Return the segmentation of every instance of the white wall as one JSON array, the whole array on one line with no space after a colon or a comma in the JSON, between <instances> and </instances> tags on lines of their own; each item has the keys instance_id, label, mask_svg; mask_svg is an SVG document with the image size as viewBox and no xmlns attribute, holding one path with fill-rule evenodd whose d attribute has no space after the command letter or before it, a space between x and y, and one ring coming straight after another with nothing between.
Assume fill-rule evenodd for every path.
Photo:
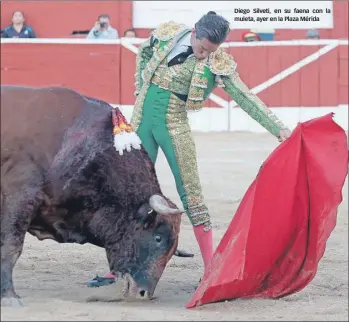
<instances>
[{"instance_id":1,"label":"white wall","mask_svg":"<svg viewBox=\"0 0 349 322\"><path fill-rule=\"evenodd\" d=\"M263 28L301 29L318 28L333 28L333 1L199 1L133 1L133 26L136 28L155 28L161 23L171 20L191 26L204 14L211 10L225 17L231 24L231 28L238 29ZM316 15L321 19L317 22L312 22L276 21L252 22L243 21L239 22L234 22L234 17L249 16L256 17L287 16L295 17L306 16L314 16L314 13L306 14L301 14L293 12L295 8L300 9L309 9L310 13L314 9L322 9L324 13ZM259 13L253 13L253 9L267 9L271 9L271 14ZM251 11L248 14L236 13L234 9L246 9ZM282 14L274 14L274 9L278 9L282 10ZM284 9L290 9L291 13L284 14ZM329 14L324 11L327 8L331 10Z\"/></svg>"}]
</instances>

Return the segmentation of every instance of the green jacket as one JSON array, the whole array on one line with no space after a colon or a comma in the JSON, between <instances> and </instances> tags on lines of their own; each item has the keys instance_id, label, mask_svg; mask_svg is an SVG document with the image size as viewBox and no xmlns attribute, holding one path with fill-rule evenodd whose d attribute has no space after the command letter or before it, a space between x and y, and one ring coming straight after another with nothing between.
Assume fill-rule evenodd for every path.
<instances>
[{"instance_id":1,"label":"green jacket","mask_svg":"<svg viewBox=\"0 0 349 322\"><path fill-rule=\"evenodd\" d=\"M249 115L274 136L279 137L280 130L287 128L265 105L257 96L253 94L241 80L236 70L236 64L232 56L220 49L210 55L207 59L199 60L193 56L186 59L184 63L169 67L167 65L167 57L178 41L192 30L184 25L171 21L161 25L153 32L153 36L148 39L140 46L136 61L135 88L136 101L131 123L136 130L139 125L141 118L141 111L148 87L153 83L162 88L181 94L186 95L186 111L193 111L202 109L205 101L216 87L223 87L230 97Z\"/></svg>"}]
</instances>

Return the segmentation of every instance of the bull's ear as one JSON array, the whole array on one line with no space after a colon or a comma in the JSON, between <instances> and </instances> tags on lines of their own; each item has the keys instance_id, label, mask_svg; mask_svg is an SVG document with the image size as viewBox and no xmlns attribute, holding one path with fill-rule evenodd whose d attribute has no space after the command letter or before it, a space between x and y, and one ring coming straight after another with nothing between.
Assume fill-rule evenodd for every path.
<instances>
[{"instance_id":1,"label":"bull's ear","mask_svg":"<svg viewBox=\"0 0 349 322\"><path fill-rule=\"evenodd\" d=\"M150 204L145 203L139 208L136 214L136 217L139 222L145 227L143 228L147 228L153 224L155 220L157 213L148 205Z\"/></svg>"}]
</instances>

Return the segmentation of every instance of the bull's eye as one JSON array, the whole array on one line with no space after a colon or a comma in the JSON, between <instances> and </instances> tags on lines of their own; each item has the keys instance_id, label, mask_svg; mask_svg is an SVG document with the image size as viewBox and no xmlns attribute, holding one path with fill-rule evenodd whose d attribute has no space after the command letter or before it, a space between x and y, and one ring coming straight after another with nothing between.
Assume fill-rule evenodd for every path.
<instances>
[{"instance_id":1,"label":"bull's eye","mask_svg":"<svg viewBox=\"0 0 349 322\"><path fill-rule=\"evenodd\" d=\"M156 242L159 243L160 243L162 239L160 235L156 235L155 238Z\"/></svg>"}]
</instances>

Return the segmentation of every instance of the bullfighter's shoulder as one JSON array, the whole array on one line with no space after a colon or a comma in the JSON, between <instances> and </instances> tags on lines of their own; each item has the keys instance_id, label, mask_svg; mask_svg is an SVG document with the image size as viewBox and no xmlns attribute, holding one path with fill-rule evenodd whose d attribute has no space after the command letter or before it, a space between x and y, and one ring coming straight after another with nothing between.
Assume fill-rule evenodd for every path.
<instances>
[{"instance_id":1,"label":"bullfighter's shoulder","mask_svg":"<svg viewBox=\"0 0 349 322\"><path fill-rule=\"evenodd\" d=\"M235 61L231 55L227 53L221 48L210 54L208 62L209 67L212 73L216 75L223 76L227 76L232 75L235 71L237 65Z\"/></svg>"},{"instance_id":2,"label":"bullfighter's shoulder","mask_svg":"<svg viewBox=\"0 0 349 322\"><path fill-rule=\"evenodd\" d=\"M188 28L186 25L174 22L175 21L168 21L170 22L163 23L159 25L157 29L153 31L153 36L157 39L161 41L167 41L172 39L178 34Z\"/></svg>"}]
</instances>

